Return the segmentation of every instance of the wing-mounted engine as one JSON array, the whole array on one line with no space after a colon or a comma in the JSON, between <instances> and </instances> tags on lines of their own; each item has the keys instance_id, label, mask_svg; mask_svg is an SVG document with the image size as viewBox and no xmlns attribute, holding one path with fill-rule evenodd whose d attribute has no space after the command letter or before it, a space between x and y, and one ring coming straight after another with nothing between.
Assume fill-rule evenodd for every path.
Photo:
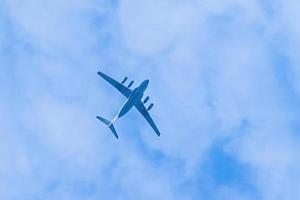
<instances>
[{"instance_id":1,"label":"wing-mounted engine","mask_svg":"<svg viewBox=\"0 0 300 200\"><path fill-rule=\"evenodd\" d=\"M144 104L148 102L150 98L148 95L144 100L143 102Z\"/></svg>"},{"instance_id":2,"label":"wing-mounted engine","mask_svg":"<svg viewBox=\"0 0 300 200\"><path fill-rule=\"evenodd\" d=\"M125 83L128 79L128 77L125 77L121 83L122 84L124 85ZM128 85L127 87L129 88L133 85L134 81L131 81Z\"/></svg>"},{"instance_id":3,"label":"wing-mounted engine","mask_svg":"<svg viewBox=\"0 0 300 200\"><path fill-rule=\"evenodd\" d=\"M124 84L127 80L129 78L125 77L121 83L122 84Z\"/></svg>"},{"instance_id":4,"label":"wing-mounted engine","mask_svg":"<svg viewBox=\"0 0 300 200\"><path fill-rule=\"evenodd\" d=\"M152 102L147 109L147 111L149 111L153 108L154 104Z\"/></svg>"},{"instance_id":5,"label":"wing-mounted engine","mask_svg":"<svg viewBox=\"0 0 300 200\"><path fill-rule=\"evenodd\" d=\"M134 81L131 81L128 86L129 89L132 85L133 85Z\"/></svg>"}]
</instances>

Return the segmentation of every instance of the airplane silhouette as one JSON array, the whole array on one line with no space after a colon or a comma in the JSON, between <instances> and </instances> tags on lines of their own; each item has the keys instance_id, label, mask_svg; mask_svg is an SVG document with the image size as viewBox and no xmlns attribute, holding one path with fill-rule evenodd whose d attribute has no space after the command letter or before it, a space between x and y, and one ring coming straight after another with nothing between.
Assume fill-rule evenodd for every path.
<instances>
[{"instance_id":1,"label":"airplane silhouette","mask_svg":"<svg viewBox=\"0 0 300 200\"><path fill-rule=\"evenodd\" d=\"M108 126L109 128L117 139L119 138L115 128L113 124L117 119L123 117L131 108L135 107L143 116L153 129L158 136L160 136L160 132L151 117L148 111L150 111L153 107L153 103L151 103L147 109L146 109L144 105L150 99L148 95L142 102L142 99L144 95L144 93L148 86L149 82L149 80L144 80L139 86L132 90L129 88L133 85L134 81L131 81L128 86L129 87L124 86L124 85L128 78L126 76L121 83L120 83L112 78L103 73L99 71L100 72L96 73L113 86L127 98L126 102L124 104L121 108L116 117L110 121L106 119L99 116L95 117L98 119Z\"/></svg>"}]
</instances>

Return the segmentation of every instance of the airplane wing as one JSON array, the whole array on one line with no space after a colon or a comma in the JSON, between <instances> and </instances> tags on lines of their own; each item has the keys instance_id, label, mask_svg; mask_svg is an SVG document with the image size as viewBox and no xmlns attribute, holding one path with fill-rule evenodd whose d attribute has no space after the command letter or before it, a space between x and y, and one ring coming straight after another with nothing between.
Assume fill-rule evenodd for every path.
<instances>
[{"instance_id":1,"label":"airplane wing","mask_svg":"<svg viewBox=\"0 0 300 200\"><path fill-rule=\"evenodd\" d=\"M108 82L113 86L126 97L128 98L132 92L132 90L125 86L120 83L112 78L103 73L99 71L98 72L97 74L107 81Z\"/></svg>"},{"instance_id":2,"label":"airplane wing","mask_svg":"<svg viewBox=\"0 0 300 200\"><path fill-rule=\"evenodd\" d=\"M144 117L150 125L154 130L157 135L160 136L160 132L156 126L149 113L142 102L140 101L136 103L135 106L137 109Z\"/></svg>"}]
</instances>

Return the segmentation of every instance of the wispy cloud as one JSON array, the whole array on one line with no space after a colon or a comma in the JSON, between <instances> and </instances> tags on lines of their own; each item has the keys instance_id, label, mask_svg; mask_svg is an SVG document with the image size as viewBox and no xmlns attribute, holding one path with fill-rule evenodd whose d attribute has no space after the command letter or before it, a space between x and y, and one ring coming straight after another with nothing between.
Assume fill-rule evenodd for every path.
<instances>
[{"instance_id":1,"label":"wispy cloud","mask_svg":"<svg viewBox=\"0 0 300 200\"><path fill-rule=\"evenodd\" d=\"M0 3L0 66L0 126L0 198L7 199L213 199L298 199L300 194L297 189L299 185L299 135L299 60L297 54L299 49L298 2L293 0L272 2L251 0L201 1L130 1L126 0L109 2L100 0L65 2L57 1L11 0ZM118 142L94 117L98 114L112 118L124 99L97 77L96 73L99 68L120 80L126 75L138 82L149 77L151 81L147 93L156 106L151 112L162 132L162 136L158 139L141 117L134 111L116 124L121 138Z\"/></svg>"}]
</instances>

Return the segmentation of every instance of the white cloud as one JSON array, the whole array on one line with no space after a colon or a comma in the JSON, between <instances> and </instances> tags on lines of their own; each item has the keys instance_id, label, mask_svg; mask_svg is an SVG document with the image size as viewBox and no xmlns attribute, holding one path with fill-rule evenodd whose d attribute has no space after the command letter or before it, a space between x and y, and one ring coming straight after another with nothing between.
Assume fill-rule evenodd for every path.
<instances>
[{"instance_id":1,"label":"white cloud","mask_svg":"<svg viewBox=\"0 0 300 200\"><path fill-rule=\"evenodd\" d=\"M272 45L278 36L296 35L297 26L297 17L293 11L298 9L296 3L292 1L286 4L283 8L294 5L291 15L286 12L289 17L286 21L292 32L279 29L284 21L274 21L263 5L256 1L243 1L209 2L203 1L195 3L186 2L189 12L186 18L182 17L180 11L186 11L182 3L165 1L160 4L150 1L133 4L129 1L123 1L120 8L122 29L129 48L136 53L154 57L159 55L161 59L154 64L156 81L160 81L158 88L163 86L166 90L156 95L163 99L160 103L162 109L158 108L157 113L163 123L162 128L167 136L161 139L162 143L156 146L169 155L181 157L188 162L196 163L201 160L201 156L210 145L216 132L220 131L223 137L228 135L246 119L250 122L250 136L236 143L235 149L231 153L258 170L258 190L267 199L275 199L270 194L275 193L286 199L292 199L298 196L297 191L283 186L288 185L298 185L298 181L287 174L290 167L298 169L297 164L291 160L299 160L294 152L297 152L296 144L284 143L280 142L292 140L294 134L289 128L290 121L295 120L295 115L284 109L288 107L282 99L283 94L278 88L279 83L274 70L276 63L272 59ZM265 166L269 169L267 174L271 177L278 177L271 181L265 181ZM278 123L277 129L268 130L269 123ZM262 156L260 150L265 145L269 146L267 151ZM213 105L213 109L208 109L205 103L207 99ZM297 63L294 67L295 74L294 82L297 82ZM297 40L292 38L290 42L297 44ZM284 184L280 184L281 180L285 180ZM278 134L285 135L278 138ZM283 187L276 187L277 183ZM255 155L250 153L258 151ZM259 137L264 134L264 139ZM241 157L238 152L243 152ZM298 45L293 48L298 49Z\"/></svg>"},{"instance_id":2,"label":"white cloud","mask_svg":"<svg viewBox=\"0 0 300 200\"><path fill-rule=\"evenodd\" d=\"M298 140L290 126L291 122L297 120L297 113L285 105L284 94L278 87L280 83L274 72L271 47L278 38L288 42L279 51L291 58L294 75L286 80L293 80L294 87L298 90L298 73L296 53L298 49L297 3L292 0L279 6L273 4L275 19L270 17L260 2L254 0L198 1L121 1L112 6L100 1L76 1L72 2L50 1L13 1L6 1L7 17L15 36L8 41L15 45L10 55L13 59L11 68L4 68L12 73L15 85L9 86L18 92L5 94L5 100L0 100L1 162L0 173L6 177L0 186L2 198L16 198L22 195L43 197L49 194L49 198L78 199L87 197L75 191L77 183L85 185L87 191L81 191L91 199L115 196L118 200L125 196L129 199L190 199L203 192L194 185L192 194L180 190L181 183L193 181L208 151L216 140L228 139L227 152L256 170L253 182L264 199L297 199L299 195L298 189ZM152 113L163 134L159 139L136 112L126 120L119 121L117 128L122 139L113 141L109 131L95 120L95 115L112 116L119 105L118 95L112 96L115 91L109 92L95 74L100 62L114 67L122 63L118 68L105 67L115 78L126 72L136 79L151 78L151 83L148 93L156 105ZM233 186L216 187L215 191L225 199L251 199ZM158 151L164 159L160 166L148 155L147 150L151 152ZM245 120L248 125L244 130L236 132ZM0 42L7 37L0 32ZM20 97L12 103L9 99L16 96ZM14 107L15 115L6 107Z\"/></svg>"}]
</instances>

